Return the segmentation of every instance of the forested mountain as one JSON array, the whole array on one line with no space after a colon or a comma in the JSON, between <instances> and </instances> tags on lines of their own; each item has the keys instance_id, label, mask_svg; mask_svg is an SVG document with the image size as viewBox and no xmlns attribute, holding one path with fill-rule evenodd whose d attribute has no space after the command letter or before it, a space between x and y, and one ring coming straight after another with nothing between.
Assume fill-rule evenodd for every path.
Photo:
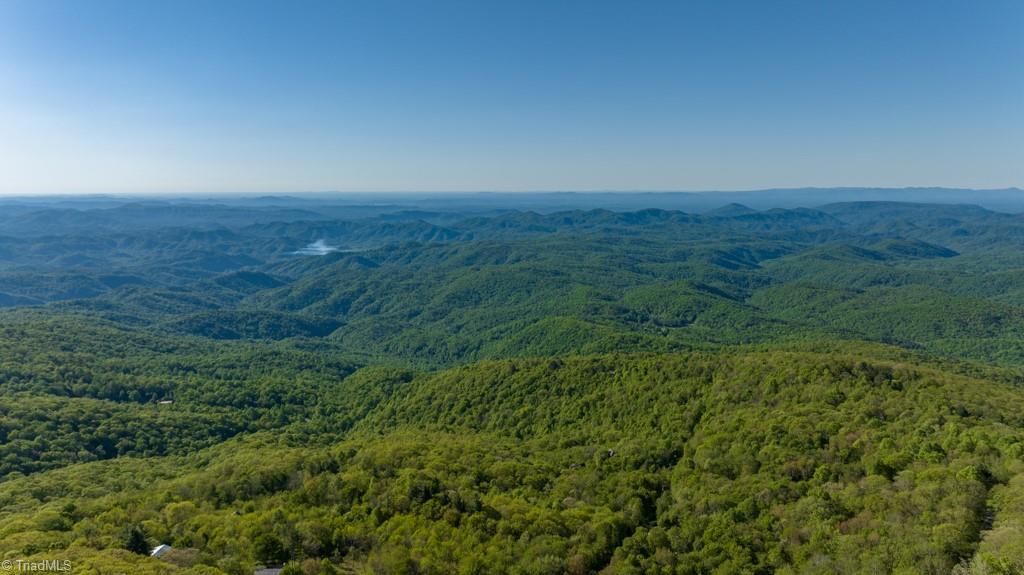
<instances>
[{"instance_id":1,"label":"forested mountain","mask_svg":"<svg viewBox=\"0 0 1024 575\"><path fill-rule=\"evenodd\" d=\"M572 195L552 195L529 207L483 196L371 204L273 197L214 202L71 200L7 203L0 223L0 557L72 559L76 573L179 573L249 575L259 566L284 566L287 573L1022 573L1024 562L1024 216L971 205L882 201L760 204L729 196L695 210L664 209L685 197L609 196L585 210ZM174 549L158 559L147 555L158 543Z\"/></svg>"}]
</instances>

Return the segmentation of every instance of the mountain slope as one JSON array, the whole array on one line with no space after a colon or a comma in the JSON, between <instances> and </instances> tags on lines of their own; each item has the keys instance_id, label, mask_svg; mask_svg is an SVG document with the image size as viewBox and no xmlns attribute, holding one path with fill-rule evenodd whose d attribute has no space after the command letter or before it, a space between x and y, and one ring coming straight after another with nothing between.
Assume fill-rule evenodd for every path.
<instances>
[{"instance_id":1,"label":"mountain slope","mask_svg":"<svg viewBox=\"0 0 1024 575\"><path fill-rule=\"evenodd\" d=\"M89 463L75 482L62 470L40 475L30 485L20 479L0 484L5 519L0 551L36 548L92 566L130 562L140 574L167 564L114 551L123 524L136 525L152 540L199 551L182 564L205 564L208 573L248 571L253 564L306 559L312 570L323 559L366 572L603 573L662 572L666 567L691 572L770 572L859 573L885 569L946 572L981 548L980 560L1023 561L998 538L1022 518L1012 499L1024 470L1024 391L1009 385L947 374L922 365L896 364L841 355L762 353L621 356L488 362L439 373L414 376L376 369L352 376L351 389L390 389L340 443L318 447L317 421L294 424L276 438L256 435L182 459L154 461L155 487L139 484L95 502L82 496L104 484ZM143 472L117 460L101 464L129 479ZM998 510L990 528L987 505Z\"/></svg>"}]
</instances>

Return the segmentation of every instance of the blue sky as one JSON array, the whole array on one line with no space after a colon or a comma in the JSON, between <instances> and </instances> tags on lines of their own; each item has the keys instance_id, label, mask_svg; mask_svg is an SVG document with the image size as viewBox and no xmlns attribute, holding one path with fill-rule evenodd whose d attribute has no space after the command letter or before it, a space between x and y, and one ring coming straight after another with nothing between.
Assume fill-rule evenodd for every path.
<instances>
[{"instance_id":1,"label":"blue sky","mask_svg":"<svg viewBox=\"0 0 1024 575\"><path fill-rule=\"evenodd\" d=\"M0 192L224 192L503 190L695 190L806 186L1024 186L1024 1L715 1L695 2L513 1L163 2L0 0Z\"/></svg>"}]
</instances>

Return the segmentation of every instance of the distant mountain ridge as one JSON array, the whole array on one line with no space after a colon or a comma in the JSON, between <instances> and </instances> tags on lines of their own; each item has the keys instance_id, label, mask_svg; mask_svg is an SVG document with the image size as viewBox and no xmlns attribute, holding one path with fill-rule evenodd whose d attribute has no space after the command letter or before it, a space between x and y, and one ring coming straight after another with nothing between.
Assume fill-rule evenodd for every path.
<instances>
[{"instance_id":1,"label":"distant mountain ridge","mask_svg":"<svg viewBox=\"0 0 1024 575\"><path fill-rule=\"evenodd\" d=\"M606 209L616 211L634 211L647 208L655 208L703 213L731 204L738 204L757 210L776 208L816 207L841 202L877 201L953 204L975 204L992 210L1024 214L1024 190L1019 188L981 189L933 187L807 187L728 191L536 191L514 192L400 192L378 193L348 192L310 192L275 195L244 194L143 196L137 195L43 196L0 196L0 224L8 217L47 207L77 210L114 210L126 204L214 206L250 209L250 217L255 218L276 210L292 210L293 214L282 214L281 220L295 219L304 211L323 211L325 207L332 207L331 217L345 219L410 211L444 213L456 212L486 214L499 210L532 210L545 213L581 209Z\"/></svg>"}]
</instances>

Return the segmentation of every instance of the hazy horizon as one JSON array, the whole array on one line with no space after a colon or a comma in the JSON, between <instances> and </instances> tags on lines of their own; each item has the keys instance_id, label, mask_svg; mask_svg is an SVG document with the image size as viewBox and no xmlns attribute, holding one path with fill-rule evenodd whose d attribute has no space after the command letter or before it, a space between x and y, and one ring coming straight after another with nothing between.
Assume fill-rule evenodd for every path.
<instances>
[{"instance_id":1,"label":"hazy horizon","mask_svg":"<svg viewBox=\"0 0 1024 575\"><path fill-rule=\"evenodd\" d=\"M168 198L227 197L246 198L277 197L288 198L346 196L411 196L428 198L437 196L498 195L546 195L569 194L587 195L696 194L748 194L782 192L835 192L867 190L881 192L1024 192L1024 188L1015 186L997 187L901 186L801 186L724 189L529 189L507 190L472 189L460 190L356 190L318 190L212 191L194 190L172 191L85 191L77 192L43 191L26 192L0 191L0 198L76 198L99 197L122 198Z\"/></svg>"}]
</instances>

